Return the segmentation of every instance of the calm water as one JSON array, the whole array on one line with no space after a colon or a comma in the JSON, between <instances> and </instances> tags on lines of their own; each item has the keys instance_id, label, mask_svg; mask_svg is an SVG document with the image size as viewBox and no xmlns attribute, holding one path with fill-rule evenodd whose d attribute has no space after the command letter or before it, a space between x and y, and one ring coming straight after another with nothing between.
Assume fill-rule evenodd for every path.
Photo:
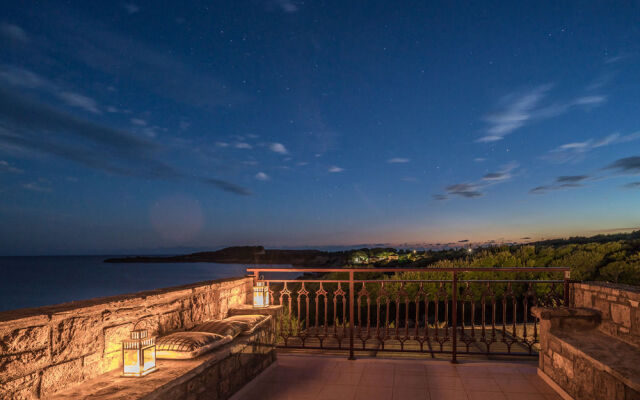
<instances>
[{"instance_id":1,"label":"calm water","mask_svg":"<svg viewBox=\"0 0 640 400\"><path fill-rule=\"evenodd\" d=\"M102 261L110 256L62 256L58 257L0 257L0 311L21 308L56 304L65 302L134 292L186 284L208 280L246 275L248 265L209 263L150 263L110 264Z\"/></svg>"}]
</instances>

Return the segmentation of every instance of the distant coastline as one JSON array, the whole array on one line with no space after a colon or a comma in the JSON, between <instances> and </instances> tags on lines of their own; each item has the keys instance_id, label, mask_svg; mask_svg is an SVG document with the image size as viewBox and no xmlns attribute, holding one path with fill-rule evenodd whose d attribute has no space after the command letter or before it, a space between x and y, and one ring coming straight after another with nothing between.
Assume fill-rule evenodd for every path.
<instances>
[{"instance_id":1,"label":"distant coastline","mask_svg":"<svg viewBox=\"0 0 640 400\"><path fill-rule=\"evenodd\" d=\"M296 266L342 266L348 262L348 252L328 252L316 250L268 250L261 246L237 246L209 252L199 252L190 254L173 256L142 256L111 258L104 260L108 263L163 263L206 262L236 264L290 264Z\"/></svg>"}]
</instances>

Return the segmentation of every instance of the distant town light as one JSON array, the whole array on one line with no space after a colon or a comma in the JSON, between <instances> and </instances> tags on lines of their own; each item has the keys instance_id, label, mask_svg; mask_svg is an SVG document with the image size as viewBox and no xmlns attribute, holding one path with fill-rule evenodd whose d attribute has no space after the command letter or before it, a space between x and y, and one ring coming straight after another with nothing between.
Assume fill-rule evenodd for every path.
<instances>
[{"instance_id":1,"label":"distant town light","mask_svg":"<svg viewBox=\"0 0 640 400\"><path fill-rule=\"evenodd\" d=\"M468 253L472 253L473 249L470 247L467 249Z\"/></svg>"},{"instance_id":2,"label":"distant town light","mask_svg":"<svg viewBox=\"0 0 640 400\"><path fill-rule=\"evenodd\" d=\"M155 336L149 336L148 329L135 329L135 325L133 330L130 334L130 339L125 339L122 343L123 371L123 376L130 377L141 377L157 370L156 363L156 353Z\"/></svg>"},{"instance_id":3,"label":"distant town light","mask_svg":"<svg viewBox=\"0 0 640 400\"><path fill-rule=\"evenodd\" d=\"M269 306L269 293L268 288L263 282L259 281L253 288L253 308L264 308Z\"/></svg>"}]
</instances>

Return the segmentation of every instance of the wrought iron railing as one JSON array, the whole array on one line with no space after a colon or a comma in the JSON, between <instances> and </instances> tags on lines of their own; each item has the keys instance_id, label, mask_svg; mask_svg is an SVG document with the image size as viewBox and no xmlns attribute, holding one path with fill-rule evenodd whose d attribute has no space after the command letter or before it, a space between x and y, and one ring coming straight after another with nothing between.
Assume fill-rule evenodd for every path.
<instances>
[{"instance_id":1,"label":"wrought iron railing","mask_svg":"<svg viewBox=\"0 0 640 400\"><path fill-rule=\"evenodd\" d=\"M529 268L511 268L249 268L255 282L262 281L268 286L272 304L284 306L277 323L278 346L290 348L348 350L350 359L354 358L354 351L377 351L436 353L450 354L454 363L458 354L537 356L538 340L537 321L530 311L533 305L558 306L569 303L569 269L561 267ZM306 272L301 279L263 279L261 274L287 273ZM484 279L487 275L502 277L506 274L536 276L540 279ZM364 279L371 274L384 274L384 279ZM401 273L415 273L419 279L406 279ZM560 274L562 279L543 279L552 274ZM422 277L434 277L439 279L422 279ZM468 279L479 275L482 279Z\"/></svg>"}]
</instances>

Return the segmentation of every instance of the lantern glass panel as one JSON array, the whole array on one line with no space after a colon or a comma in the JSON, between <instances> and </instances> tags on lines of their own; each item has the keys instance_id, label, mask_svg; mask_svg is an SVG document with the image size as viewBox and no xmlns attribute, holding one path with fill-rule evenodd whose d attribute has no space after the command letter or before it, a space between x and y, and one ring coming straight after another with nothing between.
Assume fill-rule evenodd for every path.
<instances>
[{"instance_id":1,"label":"lantern glass panel","mask_svg":"<svg viewBox=\"0 0 640 400\"><path fill-rule=\"evenodd\" d=\"M264 282L258 282L258 285L253 288L253 304L255 308L263 308L269 306L269 296L268 287L264 286Z\"/></svg>"},{"instance_id":2,"label":"lantern glass panel","mask_svg":"<svg viewBox=\"0 0 640 400\"><path fill-rule=\"evenodd\" d=\"M140 374L141 370L140 369L139 354L138 349L124 349L124 373L127 374L136 374L134 375Z\"/></svg>"},{"instance_id":3,"label":"lantern glass panel","mask_svg":"<svg viewBox=\"0 0 640 400\"><path fill-rule=\"evenodd\" d=\"M143 372L145 372L156 367L156 349L155 345L148 348L143 349L144 364L143 368L144 368Z\"/></svg>"}]
</instances>

